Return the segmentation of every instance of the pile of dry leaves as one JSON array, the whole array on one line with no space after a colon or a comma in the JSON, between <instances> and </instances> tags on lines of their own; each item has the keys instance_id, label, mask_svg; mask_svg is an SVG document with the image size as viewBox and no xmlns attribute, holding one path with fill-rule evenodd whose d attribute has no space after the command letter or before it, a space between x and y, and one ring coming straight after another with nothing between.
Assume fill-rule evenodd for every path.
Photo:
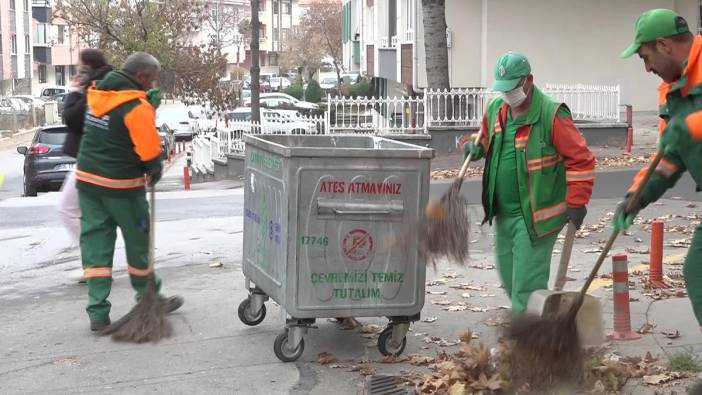
<instances>
[{"instance_id":1,"label":"pile of dry leaves","mask_svg":"<svg viewBox=\"0 0 702 395\"><path fill-rule=\"evenodd\" d=\"M449 179L457 177L460 171L460 167L456 168L448 169L438 169L431 172L431 179L436 180ZM466 173L466 177L477 177L482 176L483 171L482 167L469 167Z\"/></svg>"}]
</instances>

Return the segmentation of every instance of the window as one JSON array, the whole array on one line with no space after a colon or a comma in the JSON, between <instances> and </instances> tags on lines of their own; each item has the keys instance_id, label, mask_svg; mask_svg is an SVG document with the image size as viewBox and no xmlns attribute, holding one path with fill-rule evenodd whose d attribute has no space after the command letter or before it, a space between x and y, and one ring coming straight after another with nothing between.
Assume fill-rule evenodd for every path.
<instances>
[{"instance_id":1,"label":"window","mask_svg":"<svg viewBox=\"0 0 702 395\"><path fill-rule=\"evenodd\" d=\"M34 35L34 44L37 45L46 45L47 43L47 29L48 25L40 23L35 26Z\"/></svg>"},{"instance_id":2,"label":"window","mask_svg":"<svg viewBox=\"0 0 702 395\"><path fill-rule=\"evenodd\" d=\"M47 81L47 66L44 64L40 64L38 67L38 77L39 83L46 83Z\"/></svg>"},{"instance_id":3,"label":"window","mask_svg":"<svg viewBox=\"0 0 702 395\"><path fill-rule=\"evenodd\" d=\"M291 15L291 3L289 2L286 2L282 3L283 8L282 13L286 15Z\"/></svg>"},{"instance_id":4,"label":"window","mask_svg":"<svg viewBox=\"0 0 702 395\"><path fill-rule=\"evenodd\" d=\"M57 38L58 44L64 44L65 34L65 25L59 25L57 26L58 30Z\"/></svg>"},{"instance_id":5,"label":"window","mask_svg":"<svg viewBox=\"0 0 702 395\"><path fill-rule=\"evenodd\" d=\"M14 10L16 9L15 6L15 1L17 0L10 0L10 10Z\"/></svg>"},{"instance_id":6,"label":"window","mask_svg":"<svg viewBox=\"0 0 702 395\"><path fill-rule=\"evenodd\" d=\"M24 3L24 11L27 12L29 11L29 0L24 0L23 5Z\"/></svg>"},{"instance_id":7,"label":"window","mask_svg":"<svg viewBox=\"0 0 702 395\"><path fill-rule=\"evenodd\" d=\"M284 43L286 43L290 36L290 29L288 28L282 28L281 31L282 29L281 41Z\"/></svg>"},{"instance_id":8,"label":"window","mask_svg":"<svg viewBox=\"0 0 702 395\"><path fill-rule=\"evenodd\" d=\"M69 78L71 79L76 75L77 69L75 65L70 65L69 68Z\"/></svg>"},{"instance_id":9,"label":"window","mask_svg":"<svg viewBox=\"0 0 702 395\"><path fill-rule=\"evenodd\" d=\"M0 35L0 53L4 52L3 51L2 42L2 35Z\"/></svg>"},{"instance_id":10,"label":"window","mask_svg":"<svg viewBox=\"0 0 702 395\"><path fill-rule=\"evenodd\" d=\"M396 22L396 15L397 11L396 0L388 0L388 40L397 35Z\"/></svg>"},{"instance_id":11,"label":"window","mask_svg":"<svg viewBox=\"0 0 702 395\"><path fill-rule=\"evenodd\" d=\"M274 52L269 52L268 55L268 62L269 66L277 66L278 64L278 54Z\"/></svg>"},{"instance_id":12,"label":"window","mask_svg":"<svg viewBox=\"0 0 702 395\"><path fill-rule=\"evenodd\" d=\"M279 12L279 1L275 0L273 2L273 12L274 14L278 14Z\"/></svg>"},{"instance_id":13,"label":"window","mask_svg":"<svg viewBox=\"0 0 702 395\"><path fill-rule=\"evenodd\" d=\"M30 37L29 35L25 35L25 53L28 54L29 54L31 50Z\"/></svg>"},{"instance_id":14,"label":"window","mask_svg":"<svg viewBox=\"0 0 702 395\"><path fill-rule=\"evenodd\" d=\"M65 77L65 66L61 65L62 66L55 66L55 75L56 85L63 86L66 84Z\"/></svg>"},{"instance_id":15,"label":"window","mask_svg":"<svg viewBox=\"0 0 702 395\"><path fill-rule=\"evenodd\" d=\"M258 66L264 66L266 65L265 60L266 60L266 56L265 53L260 53L260 59L259 61L260 65Z\"/></svg>"},{"instance_id":16,"label":"window","mask_svg":"<svg viewBox=\"0 0 702 395\"><path fill-rule=\"evenodd\" d=\"M17 53L17 39L16 35L12 35L11 38L11 54L16 55Z\"/></svg>"}]
</instances>

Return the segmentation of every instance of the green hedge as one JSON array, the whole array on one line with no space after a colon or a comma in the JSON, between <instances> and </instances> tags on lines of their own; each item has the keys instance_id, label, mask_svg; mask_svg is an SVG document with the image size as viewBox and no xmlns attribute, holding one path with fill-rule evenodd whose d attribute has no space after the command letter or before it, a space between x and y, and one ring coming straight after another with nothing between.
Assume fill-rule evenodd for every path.
<instances>
[{"instance_id":1,"label":"green hedge","mask_svg":"<svg viewBox=\"0 0 702 395\"><path fill-rule=\"evenodd\" d=\"M306 101L314 103L320 102L322 97L322 91L319 85L319 83L313 79L308 82L307 90L306 88L305 95Z\"/></svg>"},{"instance_id":2,"label":"green hedge","mask_svg":"<svg viewBox=\"0 0 702 395\"><path fill-rule=\"evenodd\" d=\"M303 95L304 87L300 84L294 84L284 90L284 93L288 94L300 100L302 99Z\"/></svg>"}]
</instances>

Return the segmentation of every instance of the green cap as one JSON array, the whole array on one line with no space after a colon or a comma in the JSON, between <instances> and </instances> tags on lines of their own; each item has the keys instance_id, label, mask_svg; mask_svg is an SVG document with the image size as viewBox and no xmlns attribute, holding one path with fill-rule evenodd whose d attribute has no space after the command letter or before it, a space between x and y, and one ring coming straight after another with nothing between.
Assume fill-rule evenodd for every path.
<instances>
[{"instance_id":1,"label":"green cap","mask_svg":"<svg viewBox=\"0 0 702 395\"><path fill-rule=\"evenodd\" d=\"M641 45L645 43L651 42L659 38L672 36L689 31L688 23L684 19L671 9L653 9L645 12L637 19L635 26L635 32L634 41L621 55L622 58L627 58L638 52Z\"/></svg>"},{"instance_id":2,"label":"green cap","mask_svg":"<svg viewBox=\"0 0 702 395\"><path fill-rule=\"evenodd\" d=\"M525 55L515 52L508 52L500 57L496 63L494 72L495 80L492 86L492 90L500 92L504 92L512 90L516 87L520 80L531 73L531 68L528 60Z\"/></svg>"}]
</instances>

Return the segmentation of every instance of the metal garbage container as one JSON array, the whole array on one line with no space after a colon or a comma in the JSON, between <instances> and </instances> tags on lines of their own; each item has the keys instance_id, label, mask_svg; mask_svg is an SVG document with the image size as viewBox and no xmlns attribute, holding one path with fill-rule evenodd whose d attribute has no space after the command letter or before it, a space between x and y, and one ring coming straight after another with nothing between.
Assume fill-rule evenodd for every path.
<instances>
[{"instance_id":1,"label":"metal garbage container","mask_svg":"<svg viewBox=\"0 0 702 395\"><path fill-rule=\"evenodd\" d=\"M265 317L265 302L270 297L286 311L286 327L273 343L276 356L284 362L295 361L304 350L304 335L317 318L370 317L388 316L389 324L379 337L378 348L383 355L399 355L404 349L410 322L417 321L424 303L425 285L425 262L417 253L418 223L429 194L430 161L435 152L431 149L373 136L246 135L243 271L250 294L239 306L239 318L247 325L258 325Z\"/></svg>"}]
</instances>

